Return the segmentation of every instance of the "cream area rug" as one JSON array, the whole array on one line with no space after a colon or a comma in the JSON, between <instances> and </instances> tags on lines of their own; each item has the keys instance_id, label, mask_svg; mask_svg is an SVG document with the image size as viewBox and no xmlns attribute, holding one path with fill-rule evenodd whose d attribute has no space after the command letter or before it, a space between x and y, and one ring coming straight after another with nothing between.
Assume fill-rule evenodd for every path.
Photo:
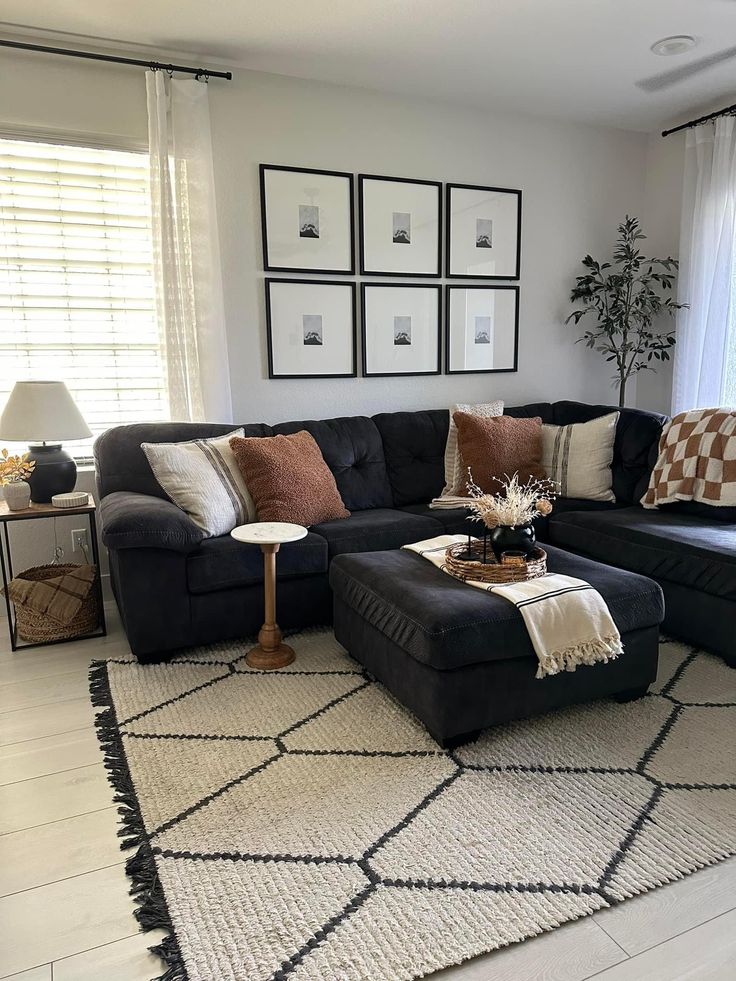
<instances>
[{"instance_id":1,"label":"cream area rug","mask_svg":"<svg viewBox=\"0 0 736 981\"><path fill-rule=\"evenodd\" d=\"M450 752L441 750L416 720L346 654L328 631L293 636L298 659L286 669L265 674L246 667L243 643L201 648L160 666L141 666L131 658L95 663L91 686L106 763L121 808L123 846L136 849L128 863L143 928L165 927L169 934L157 950L165 960L165 981L342 981L411 979L540 933L686 875L736 852L736 673L717 658L670 641L660 645L660 675L649 696L628 704L601 701L485 731L477 741Z\"/></svg>"}]
</instances>

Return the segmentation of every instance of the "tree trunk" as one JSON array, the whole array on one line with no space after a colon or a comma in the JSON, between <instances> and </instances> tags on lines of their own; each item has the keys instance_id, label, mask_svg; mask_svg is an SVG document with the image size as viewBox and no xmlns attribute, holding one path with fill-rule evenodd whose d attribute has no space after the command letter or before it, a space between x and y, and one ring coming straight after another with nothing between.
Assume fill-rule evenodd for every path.
<instances>
[{"instance_id":1,"label":"tree trunk","mask_svg":"<svg viewBox=\"0 0 736 981\"><path fill-rule=\"evenodd\" d=\"M625 394L627 379L625 375L621 375L619 385L619 407L621 408L625 407Z\"/></svg>"}]
</instances>

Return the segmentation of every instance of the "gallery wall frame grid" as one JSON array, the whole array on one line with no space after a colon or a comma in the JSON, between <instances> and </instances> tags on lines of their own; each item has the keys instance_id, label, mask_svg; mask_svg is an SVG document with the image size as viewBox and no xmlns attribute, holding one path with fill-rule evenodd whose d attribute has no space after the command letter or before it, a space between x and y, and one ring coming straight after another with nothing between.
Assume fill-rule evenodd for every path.
<instances>
[{"instance_id":1,"label":"gallery wall frame grid","mask_svg":"<svg viewBox=\"0 0 736 981\"><path fill-rule=\"evenodd\" d=\"M444 322L445 374L452 375L498 373L512 373L518 371L519 351L519 309L520 287L515 284L502 284L469 283L463 284L449 284L445 285ZM497 330L504 329L503 347L507 349L512 344L511 364L497 367L453 367L452 347L459 327L452 323L453 311L453 294L458 295L463 292L498 294L513 300L511 313L507 311L504 323L498 326L492 322L493 335ZM480 349L486 350L486 345L492 351L497 338L491 334L491 325L489 325L488 336L479 342L476 336L473 341L478 344ZM478 325L476 316L474 325L475 331L482 330L485 325ZM467 319L462 327L467 331L469 326Z\"/></svg>"},{"instance_id":2,"label":"gallery wall frame grid","mask_svg":"<svg viewBox=\"0 0 736 981\"><path fill-rule=\"evenodd\" d=\"M443 212L442 182L423 179L416 179L360 173L357 184L359 259L360 275L388 277L425 278L440 278L442 274ZM385 241L381 243L373 223L373 213L379 210L377 201L366 206L366 196L369 192L375 197L384 189L386 198L389 194L394 184L395 205L402 211L390 210L393 218L392 234L389 238L388 213L383 216L384 220L378 227L385 229ZM403 249L407 250L407 265L402 267L401 261ZM406 203L400 204L400 191L406 189ZM419 207L423 212L419 216L413 211L405 209ZM416 200L421 195L423 201Z\"/></svg>"},{"instance_id":3,"label":"gallery wall frame grid","mask_svg":"<svg viewBox=\"0 0 736 981\"><path fill-rule=\"evenodd\" d=\"M355 238L354 175L347 172L261 163L259 167L263 267L266 272L354 276L356 271L355 256ZM279 261L279 252L288 254L289 250L313 261ZM291 194L269 194L269 179L281 183ZM321 210L327 212L329 235L323 235ZM305 186L299 190L298 175L305 175ZM331 190L331 201L320 200L327 197ZM315 180L309 186L310 174ZM305 246L300 252L298 245ZM269 196L272 200L269 210Z\"/></svg>"},{"instance_id":4,"label":"gallery wall frame grid","mask_svg":"<svg viewBox=\"0 0 736 981\"><path fill-rule=\"evenodd\" d=\"M492 281L519 281L521 269L522 194L520 189L461 183L445 183L445 278L450 279L462 279ZM497 249L500 254L498 267L492 272L485 273L477 270L495 265L495 257L489 255L487 263L482 262L486 250L491 253ZM453 192L457 192L458 206L453 205ZM458 200L463 197L468 201L465 205ZM494 230L494 221L501 227ZM474 235L474 242L469 238Z\"/></svg>"},{"instance_id":5,"label":"gallery wall frame grid","mask_svg":"<svg viewBox=\"0 0 736 981\"><path fill-rule=\"evenodd\" d=\"M358 374L357 285L356 281L269 277L264 278L268 370L268 379L355 378ZM339 325L347 313L348 321L343 336L337 335L339 350L338 354L330 351L330 333L336 332L331 323L324 324L324 311L313 310L315 303L306 296L325 289L345 292L340 299L335 292L322 293L330 300L334 300L335 322ZM299 287L306 288L301 324L292 316L288 324L281 323L277 309L278 293L287 291L298 297ZM297 363L306 364L306 351L299 351L300 330L302 347L309 349L310 361L319 362L317 348L325 348L325 364L329 366L332 357L337 356L346 370L306 371L291 370L288 366ZM279 349L283 347L285 336L292 350L291 356L279 356ZM329 335L325 339L325 328ZM344 348L347 340L349 349ZM316 291L312 287L323 288ZM283 370L285 364L288 370Z\"/></svg>"},{"instance_id":6,"label":"gallery wall frame grid","mask_svg":"<svg viewBox=\"0 0 736 981\"><path fill-rule=\"evenodd\" d=\"M442 284L410 283L360 282L360 325L362 373L362 377L395 377L434 376L442 373ZM369 296L387 296L390 290L407 291L418 291L425 294L432 302L432 313L436 338L431 336L432 324L429 325L430 333L430 341L424 344L425 357L431 351L431 366L422 370L377 370L368 368L372 353L371 336L373 325L368 316ZM402 314L393 318L393 346L405 349L412 346L415 338L413 323L408 325L410 333L408 342L400 335L407 330L403 323L396 323L407 319L403 309ZM410 356L405 360L411 360Z\"/></svg>"}]
</instances>

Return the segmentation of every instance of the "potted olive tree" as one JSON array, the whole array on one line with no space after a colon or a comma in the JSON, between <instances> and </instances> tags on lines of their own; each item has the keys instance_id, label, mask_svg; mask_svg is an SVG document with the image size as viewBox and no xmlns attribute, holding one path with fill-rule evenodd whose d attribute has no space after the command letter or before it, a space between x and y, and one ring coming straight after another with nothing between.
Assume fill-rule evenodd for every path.
<instances>
[{"instance_id":1,"label":"potted olive tree","mask_svg":"<svg viewBox=\"0 0 736 981\"><path fill-rule=\"evenodd\" d=\"M627 382L631 376L643 370L654 370L653 361L668 361L675 342L675 332L654 325L660 314L674 315L675 311L687 305L675 301L671 296L679 263L673 257L647 259L636 244L645 238L637 218L627 216L618 229L618 237L611 262L600 263L587 254L581 261L587 272L577 278L571 293L571 300L582 305L568 316L565 322L577 325L585 317L592 313L596 323L586 329L576 343L582 341L603 355L616 368L612 379L619 391L619 406L624 407Z\"/></svg>"}]
</instances>

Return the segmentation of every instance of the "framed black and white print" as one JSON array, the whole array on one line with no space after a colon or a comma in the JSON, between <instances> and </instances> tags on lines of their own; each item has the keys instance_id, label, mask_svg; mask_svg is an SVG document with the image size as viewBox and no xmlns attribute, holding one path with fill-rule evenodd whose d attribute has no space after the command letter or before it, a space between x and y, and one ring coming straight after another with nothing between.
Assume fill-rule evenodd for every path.
<instances>
[{"instance_id":1,"label":"framed black and white print","mask_svg":"<svg viewBox=\"0 0 736 981\"><path fill-rule=\"evenodd\" d=\"M357 373L356 328L356 283L350 282L266 278L265 289L269 378L302 378L355 377Z\"/></svg>"},{"instance_id":2,"label":"framed black and white print","mask_svg":"<svg viewBox=\"0 0 736 981\"><path fill-rule=\"evenodd\" d=\"M361 288L363 358L363 372L365 376L400 376L430 374L439 374L441 343L441 287L437 285L374 284L362 283Z\"/></svg>"},{"instance_id":3,"label":"framed black and white print","mask_svg":"<svg viewBox=\"0 0 736 981\"><path fill-rule=\"evenodd\" d=\"M521 228L521 191L512 189L454 184L448 184L446 189L447 255L446 273L448 278L496 279L514 280L520 278Z\"/></svg>"},{"instance_id":4,"label":"framed black and white print","mask_svg":"<svg viewBox=\"0 0 736 981\"><path fill-rule=\"evenodd\" d=\"M511 285L500 286L447 286L445 308L446 329L445 334L446 355L445 370L447 374L468 373L515 372L518 366L518 309L519 287Z\"/></svg>"},{"instance_id":5,"label":"framed black and white print","mask_svg":"<svg viewBox=\"0 0 736 981\"><path fill-rule=\"evenodd\" d=\"M442 211L441 206L441 184L436 182L366 175L358 176L358 197L360 224L360 272L365 275L427 277L441 276Z\"/></svg>"},{"instance_id":6,"label":"framed black and white print","mask_svg":"<svg viewBox=\"0 0 736 981\"><path fill-rule=\"evenodd\" d=\"M260 164L260 189L264 269L270 271L351 274L355 273L354 238L353 175L347 173Z\"/></svg>"}]
</instances>

